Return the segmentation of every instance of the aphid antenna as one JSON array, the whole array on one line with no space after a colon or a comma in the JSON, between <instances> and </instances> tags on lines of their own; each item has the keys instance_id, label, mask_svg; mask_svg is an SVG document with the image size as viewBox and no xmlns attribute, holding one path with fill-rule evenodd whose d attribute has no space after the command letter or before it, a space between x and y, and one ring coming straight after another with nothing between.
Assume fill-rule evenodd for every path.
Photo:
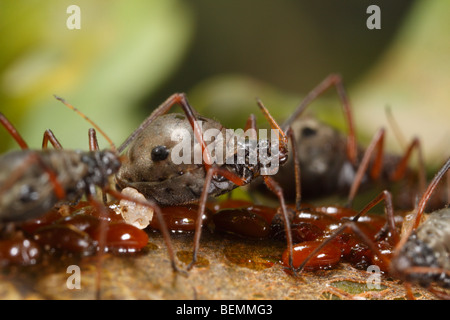
<instances>
[{"instance_id":1,"label":"aphid antenna","mask_svg":"<svg viewBox=\"0 0 450 320\"><path fill-rule=\"evenodd\" d=\"M83 118L89 123L107 140L111 147L111 151L117 152L117 150L114 143L113 142L107 135L96 123L75 107L69 103L64 99L63 98L56 95L54 95L55 98L74 111Z\"/></svg>"}]
</instances>

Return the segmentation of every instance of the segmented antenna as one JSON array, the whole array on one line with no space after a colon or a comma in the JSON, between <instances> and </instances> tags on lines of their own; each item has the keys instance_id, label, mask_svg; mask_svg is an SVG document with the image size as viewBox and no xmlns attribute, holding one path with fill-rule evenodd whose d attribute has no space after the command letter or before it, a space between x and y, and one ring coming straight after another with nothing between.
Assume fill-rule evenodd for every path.
<instances>
[{"instance_id":1,"label":"segmented antenna","mask_svg":"<svg viewBox=\"0 0 450 320\"><path fill-rule=\"evenodd\" d=\"M74 111L88 122L107 140L110 145L112 150L116 153L116 148L114 143L112 141L101 128L90 119L83 113L79 110L67 102L67 101L60 97L56 95L54 95L55 98Z\"/></svg>"}]
</instances>

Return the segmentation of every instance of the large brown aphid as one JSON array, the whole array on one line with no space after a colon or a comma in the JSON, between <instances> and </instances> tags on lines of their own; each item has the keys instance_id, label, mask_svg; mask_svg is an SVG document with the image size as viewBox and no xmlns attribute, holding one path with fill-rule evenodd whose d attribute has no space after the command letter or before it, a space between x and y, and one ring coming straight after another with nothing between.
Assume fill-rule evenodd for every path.
<instances>
[{"instance_id":1,"label":"large brown aphid","mask_svg":"<svg viewBox=\"0 0 450 320\"><path fill-rule=\"evenodd\" d=\"M265 183L271 191L277 195L281 205L288 245L288 251L292 251L292 242L290 236L289 223L282 190L274 180L268 175L262 172L268 165L259 159L255 164L248 161L253 147L257 150L257 156L262 155L260 150L264 146L268 151L267 156L276 160L278 165L284 164L287 159L287 137L259 100L259 106L277 134L277 147L274 151L271 145L273 141L262 139L255 141L256 137L236 143L228 154L228 140L215 151L222 150L226 157L222 162L214 161L205 141L204 134L210 129L216 129L216 138L221 132L223 137L227 137L226 128L216 121L199 116L189 104L184 94L175 94L170 97L147 118L141 125L118 149L120 153L128 147L127 158L117 173L116 178L118 188L133 187L150 199L162 205L178 205L196 202L200 204L198 212L195 234L193 260L189 268L195 263L200 240L201 222L208 196L215 196L228 192L237 187L247 184L259 176L263 176ZM179 151L174 149L183 138L193 143L194 136L198 144L200 152L200 162L195 163L195 149L194 145L187 153L187 162L175 164L174 157L179 155ZM185 114L165 114L174 104L180 104ZM247 122L245 130L256 129L254 118L251 116ZM240 147L245 161L240 163L236 161Z\"/></svg>"}]
</instances>

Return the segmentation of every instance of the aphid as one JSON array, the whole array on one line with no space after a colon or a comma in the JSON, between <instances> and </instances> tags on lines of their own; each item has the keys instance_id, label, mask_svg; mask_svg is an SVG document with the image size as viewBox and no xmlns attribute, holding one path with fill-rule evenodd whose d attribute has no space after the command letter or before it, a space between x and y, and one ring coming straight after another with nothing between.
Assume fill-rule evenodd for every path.
<instances>
[{"instance_id":1,"label":"aphid","mask_svg":"<svg viewBox=\"0 0 450 320\"><path fill-rule=\"evenodd\" d=\"M56 98L81 115L95 127L107 140L111 146L111 150L99 151L94 128L89 131L89 152L62 149L61 145L49 129L44 133L43 150L29 150L28 146L14 127L3 114L0 114L0 122L23 149L19 151L13 151L4 155L0 159L0 223L17 222L39 218L49 211L57 204L64 203L73 203L79 201L84 194L88 201L101 215L98 240L101 253L105 248L105 243L114 232L107 234L106 213L107 209L97 199L97 188L119 199L125 199L153 209L161 222L163 235L166 242L173 269L177 270L170 241L170 236L162 218L159 208L153 203L147 200L143 201L121 194L110 187L110 179L118 170L121 164L120 158L113 143L102 130L83 114L61 98ZM52 143L55 149L47 149L48 142Z\"/></svg>"},{"instance_id":2,"label":"aphid","mask_svg":"<svg viewBox=\"0 0 450 320\"><path fill-rule=\"evenodd\" d=\"M196 221L193 255L192 263L187 268L192 268L197 258L202 224L200 219L204 214L208 196L215 196L228 192L237 187L247 184L257 177L263 175L264 181L270 190L278 196L282 210L288 246L288 250L292 249L289 224L282 190L269 175L262 174L262 170L267 168L262 161L252 164L247 160L253 140L244 140L241 145L236 144L228 158L227 147L222 154L227 154L227 158L222 164L213 160L203 136L208 129L214 129L216 139L220 132L223 137L229 137L224 127L216 121L199 116L189 104L184 94L175 94L170 97L160 106L141 124L119 148L120 153L128 147L127 158L116 175L117 188L133 187L148 198L164 206L181 205L196 202L200 203ZM201 161L197 163L188 162L174 163L173 158L176 153L175 149L179 142L185 139L191 143L194 136L201 147ZM278 135L278 147L274 154L269 154L281 166L287 159L287 136L270 115L266 108L258 100L258 105ZM259 151L263 144L272 152L271 141L259 139L253 146ZM174 104L179 104L186 115L176 113L166 114ZM244 150L245 162L236 161L238 145ZM252 129L256 130L254 118L251 115L244 130ZM187 156L188 160L195 158L193 147ZM175 135L183 129L184 135Z\"/></svg>"},{"instance_id":3,"label":"aphid","mask_svg":"<svg viewBox=\"0 0 450 320\"><path fill-rule=\"evenodd\" d=\"M400 239L393 222L393 212L391 208L386 209L387 214L390 236L394 244L393 250L384 251L377 244L371 236L366 234L358 225L356 217L337 228L333 234L319 245L315 247L309 255L303 256L303 260L296 271L304 269L317 254L334 242L337 237L350 228L370 249L378 259L377 264L383 270L405 282L409 298L413 298L411 290L411 284L417 284L429 290L440 298L449 299L449 294L442 290L450 288L450 241L450 212L448 207L429 214L427 220L421 224L422 219L426 205L441 180L450 167L450 157L441 168L430 183L425 191L412 215L410 224L404 227L404 231ZM359 215L373 207L376 202L377 198L362 210ZM443 289L436 288L437 286Z\"/></svg>"},{"instance_id":4,"label":"aphid","mask_svg":"<svg viewBox=\"0 0 450 320\"><path fill-rule=\"evenodd\" d=\"M423 160L418 139L414 139L408 147L402 157L387 154L383 154L383 143L385 135L385 130L381 129L375 134L371 143L367 148L371 152L366 152L363 147L357 145L350 103L343 85L340 75L331 74L310 92L287 120L282 125L283 129L292 128L296 143L296 148L301 174L301 198L308 199L326 196L332 194L349 194L349 205L351 203L361 185L370 185L374 180L391 181L397 181L405 177L413 175L407 164L414 148L418 150L419 164L419 186L424 189L425 179ZM346 136L335 129L311 117L299 117L304 111L318 96L322 94L334 85L340 98L348 129L348 135ZM284 190L292 191L287 196L294 197L293 179L294 165L292 157L274 178ZM366 174L368 167L370 172ZM413 196L411 202L415 202Z\"/></svg>"}]
</instances>

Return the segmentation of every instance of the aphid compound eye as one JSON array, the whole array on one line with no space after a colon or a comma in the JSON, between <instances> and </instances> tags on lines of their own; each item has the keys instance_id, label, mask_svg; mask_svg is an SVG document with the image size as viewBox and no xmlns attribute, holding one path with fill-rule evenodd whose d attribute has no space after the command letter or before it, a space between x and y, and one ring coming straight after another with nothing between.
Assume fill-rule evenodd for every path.
<instances>
[{"instance_id":1,"label":"aphid compound eye","mask_svg":"<svg viewBox=\"0 0 450 320\"><path fill-rule=\"evenodd\" d=\"M302 136L305 137L309 137L314 136L317 132L317 130L310 127L306 127L304 128L303 128L301 132L302 132Z\"/></svg>"},{"instance_id":2,"label":"aphid compound eye","mask_svg":"<svg viewBox=\"0 0 450 320\"><path fill-rule=\"evenodd\" d=\"M169 152L166 147L167 146L158 146L154 148L153 149L151 153L151 157L153 161L160 161L164 160L168 157L169 153Z\"/></svg>"}]
</instances>

